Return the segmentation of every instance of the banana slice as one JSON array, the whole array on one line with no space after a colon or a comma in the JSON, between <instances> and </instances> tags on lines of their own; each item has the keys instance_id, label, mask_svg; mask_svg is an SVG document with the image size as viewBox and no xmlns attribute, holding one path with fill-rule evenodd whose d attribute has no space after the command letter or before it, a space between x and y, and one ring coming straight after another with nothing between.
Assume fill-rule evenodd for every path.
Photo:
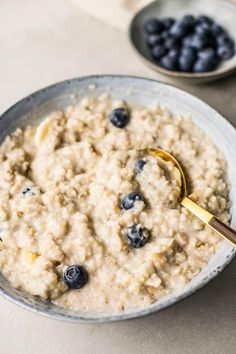
<instances>
[{"instance_id":1,"label":"banana slice","mask_svg":"<svg viewBox=\"0 0 236 354\"><path fill-rule=\"evenodd\" d=\"M37 128L35 135L35 143L36 147L39 147L45 139L47 135L49 130L53 123L53 121L52 117L49 117L42 121Z\"/></svg>"},{"instance_id":2,"label":"banana slice","mask_svg":"<svg viewBox=\"0 0 236 354\"><path fill-rule=\"evenodd\" d=\"M25 265L31 265L34 261L35 263L36 259L42 254L40 254L36 252L32 252L28 250L24 250L26 249L22 250L22 255L21 253L22 261L23 261Z\"/></svg>"}]
</instances>

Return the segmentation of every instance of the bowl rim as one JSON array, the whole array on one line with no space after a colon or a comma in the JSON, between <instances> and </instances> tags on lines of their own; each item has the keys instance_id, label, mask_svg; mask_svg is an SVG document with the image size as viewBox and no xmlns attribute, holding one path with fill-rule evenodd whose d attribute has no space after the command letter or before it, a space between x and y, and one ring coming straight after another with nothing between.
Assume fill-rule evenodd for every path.
<instances>
[{"instance_id":1,"label":"bowl rim","mask_svg":"<svg viewBox=\"0 0 236 354\"><path fill-rule=\"evenodd\" d=\"M233 259L236 254L236 247L230 249L231 250L218 272L212 272L192 289L188 292L179 296L177 300L174 298L159 308L154 307L153 305L131 312L114 314L108 314L103 317L93 317L77 315L66 315L59 313L52 313L46 310L36 308L31 304L26 304L22 300L12 296L0 285L0 295L22 308L29 310L34 313L53 319L62 320L67 322L84 323L104 323L125 320L138 318L156 313L174 305L174 304L179 302L196 292L218 275ZM44 87L26 96L18 101L0 115L0 121L7 115L13 111L19 105L23 105L30 100L35 99L38 95L47 93L47 91L66 84L72 84L75 82L79 82L91 80L108 79L117 79L121 80L126 79L136 80L145 82L149 82L163 85L184 94L211 109L216 114L215 118L218 120L224 121L225 126L229 129L236 135L236 128L210 105L196 96L174 85L162 81L144 77L131 75L107 74L100 74L98 75L89 75L63 80Z\"/></svg>"},{"instance_id":2,"label":"bowl rim","mask_svg":"<svg viewBox=\"0 0 236 354\"><path fill-rule=\"evenodd\" d=\"M197 80L204 79L219 79L227 76L236 72L236 61L233 66L226 69L219 69L212 71L201 73L191 73L178 71L174 71L168 70L162 67L157 63L153 62L144 55L142 53L136 46L133 40L132 32L134 23L137 17L144 11L149 7L155 6L155 3L159 3L161 0L154 0L138 9L134 14L129 23L128 28L128 39L130 44L134 51L141 60L149 67L157 72L175 79ZM231 0L222 0L220 1L225 2L234 7L236 13L236 3ZM236 53L234 55L236 58Z\"/></svg>"}]
</instances>

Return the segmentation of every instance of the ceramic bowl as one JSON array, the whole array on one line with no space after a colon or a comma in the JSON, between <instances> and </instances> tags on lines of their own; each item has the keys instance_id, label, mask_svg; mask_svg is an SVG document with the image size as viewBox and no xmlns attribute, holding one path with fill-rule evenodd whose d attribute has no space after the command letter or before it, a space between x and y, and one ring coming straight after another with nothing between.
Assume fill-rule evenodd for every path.
<instances>
[{"instance_id":1,"label":"ceramic bowl","mask_svg":"<svg viewBox=\"0 0 236 354\"><path fill-rule=\"evenodd\" d=\"M236 55L229 60L224 62L215 70L211 72L201 73L186 73L166 70L158 65L152 57L145 41L145 34L143 30L143 26L146 20L152 17L164 18L169 17L179 18L186 14L200 15L202 14L211 16L218 23L225 27L229 32L232 38L236 41L236 1L222 0L159 0L152 2L148 5L142 8L133 18L129 27L129 37L132 45L136 52L145 63L153 69L163 75L168 76L174 79L181 79L181 80L192 84L203 83L221 78L236 72Z\"/></svg>"},{"instance_id":2,"label":"ceramic bowl","mask_svg":"<svg viewBox=\"0 0 236 354\"><path fill-rule=\"evenodd\" d=\"M164 106L176 113L191 116L196 124L209 135L214 142L223 152L228 163L228 174L231 185L231 191L230 196L232 203L231 211L232 215L231 226L236 228L236 153L236 131L218 112L199 99L175 87L153 80L135 77L106 75L108 76L90 76L61 82L38 91L18 102L0 117L0 144L5 136L17 128L37 123L54 110L63 108L71 104L75 104L83 97L87 95L99 95L105 92L109 92L113 98L126 100L140 105L148 105L154 101L158 101ZM4 277L0 274L0 293L5 297L15 303L34 312L54 318L78 322L101 322L130 319L138 317L162 310L191 294L215 277L232 259L235 253L235 248L226 241L222 241L220 247L207 266L181 290L164 297L147 308L133 310L122 313L100 313L77 311L62 308L42 299L13 288Z\"/></svg>"}]
</instances>

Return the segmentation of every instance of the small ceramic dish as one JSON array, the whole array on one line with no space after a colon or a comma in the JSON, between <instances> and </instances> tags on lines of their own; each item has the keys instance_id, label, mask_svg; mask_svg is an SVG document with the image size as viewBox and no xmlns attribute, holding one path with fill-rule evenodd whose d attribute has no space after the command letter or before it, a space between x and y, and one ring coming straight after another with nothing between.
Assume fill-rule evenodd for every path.
<instances>
[{"instance_id":1,"label":"small ceramic dish","mask_svg":"<svg viewBox=\"0 0 236 354\"><path fill-rule=\"evenodd\" d=\"M201 100L177 88L157 81L135 77L106 75L85 77L61 82L38 91L18 102L0 117L0 144L6 136L18 127L23 127L30 124L36 124L53 111L64 108L71 104L75 104L85 96L92 95L99 95L109 92L113 99L124 99L132 103L145 106L157 101L177 114L192 116L194 121L202 130L206 132L224 154L228 164L228 177L231 184L230 198L232 202L231 215L231 227L236 228L236 172L235 168L236 162L236 131L223 117ZM105 322L135 318L162 310L191 294L215 277L232 259L236 250L228 241L222 241L218 250L206 267L181 290L162 298L146 308L132 310L122 313L102 313L75 311L57 306L49 301L31 295L12 287L7 280L0 273L0 293L6 298L19 305L32 311L52 318L78 322Z\"/></svg>"},{"instance_id":2,"label":"small ceramic dish","mask_svg":"<svg viewBox=\"0 0 236 354\"><path fill-rule=\"evenodd\" d=\"M153 17L161 18L170 17L179 18L186 14L201 15L201 14L211 16L216 22L220 24L228 30L232 38L236 41L236 3L229 0L158 0L152 2L137 13L132 20L129 27L129 35L130 41L139 56L143 59L146 64L163 75L166 75L174 79L180 79L191 83L202 83L219 79L236 72L236 55L223 63L214 71L203 73L187 73L167 70L159 66L152 57L146 43L143 27L146 20Z\"/></svg>"}]
</instances>

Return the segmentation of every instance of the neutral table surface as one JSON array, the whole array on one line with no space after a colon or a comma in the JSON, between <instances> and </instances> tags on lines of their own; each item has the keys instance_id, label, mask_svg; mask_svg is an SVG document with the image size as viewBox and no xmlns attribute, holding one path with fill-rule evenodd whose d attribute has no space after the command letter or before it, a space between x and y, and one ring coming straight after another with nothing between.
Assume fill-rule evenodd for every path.
<instances>
[{"instance_id":1,"label":"neutral table surface","mask_svg":"<svg viewBox=\"0 0 236 354\"><path fill-rule=\"evenodd\" d=\"M213 354L236 354L236 262L235 260L223 273L197 293L171 308L151 316L126 322L98 325L88 325L65 323L38 316L20 308L0 297L0 354L72 354L76 353L101 354L131 354L135 353L188 354L202 353ZM88 16L80 11L67 0L0 0L0 112L2 112L15 102L31 92L54 82L73 77L101 73L113 73L137 75L161 79L156 74L141 63L130 47L125 34ZM236 75L216 83L194 87L185 87L180 82L178 85L195 94L213 106L236 125Z\"/></svg>"}]
</instances>

